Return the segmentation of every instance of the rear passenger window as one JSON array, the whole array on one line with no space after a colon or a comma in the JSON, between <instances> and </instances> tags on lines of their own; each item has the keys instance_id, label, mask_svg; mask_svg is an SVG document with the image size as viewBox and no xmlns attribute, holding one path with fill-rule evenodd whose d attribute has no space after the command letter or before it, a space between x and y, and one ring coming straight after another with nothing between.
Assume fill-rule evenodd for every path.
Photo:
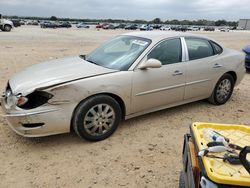
<instances>
[{"instance_id":1,"label":"rear passenger window","mask_svg":"<svg viewBox=\"0 0 250 188\"><path fill-rule=\"evenodd\" d=\"M214 49L214 53L217 54L221 54L223 51L221 47L219 45L212 41L210 41Z\"/></svg>"},{"instance_id":2,"label":"rear passenger window","mask_svg":"<svg viewBox=\"0 0 250 188\"><path fill-rule=\"evenodd\" d=\"M209 41L208 41L204 39L192 38L186 38L185 40L186 42L189 56L189 60L194 60L203 58L207 57L215 55L214 54L213 49Z\"/></svg>"},{"instance_id":3,"label":"rear passenger window","mask_svg":"<svg viewBox=\"0 0 250 188\"><path fill-rule=\"evenodd\" d=\"M162 42L153 49L150 53L147 58L149 59L152 58L159 60L162 64L163 65L176 63L181 62L182 58L181 42L180 39L171 39Z\"/></svg>"}]
</instances>

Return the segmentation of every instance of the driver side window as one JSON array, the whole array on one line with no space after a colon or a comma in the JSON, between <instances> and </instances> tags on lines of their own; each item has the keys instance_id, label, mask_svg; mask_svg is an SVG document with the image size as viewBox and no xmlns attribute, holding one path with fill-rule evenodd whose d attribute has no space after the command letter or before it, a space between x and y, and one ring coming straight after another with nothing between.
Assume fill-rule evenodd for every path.
<instances>
[{"instance_id":1,"label":"driver side window","mask_svg":"<svg viewBox=\"0 0 250 188\"><path fill-rule=\"evenodd\" d=\"M181 40L179 39L171 39L162 42L155 47L149 54L147 57L147 59L151 59L151 58L159 60L162 64L163 65L171 64L181 62L182 60L182 55Z\"/></svg>"}]
</instances>

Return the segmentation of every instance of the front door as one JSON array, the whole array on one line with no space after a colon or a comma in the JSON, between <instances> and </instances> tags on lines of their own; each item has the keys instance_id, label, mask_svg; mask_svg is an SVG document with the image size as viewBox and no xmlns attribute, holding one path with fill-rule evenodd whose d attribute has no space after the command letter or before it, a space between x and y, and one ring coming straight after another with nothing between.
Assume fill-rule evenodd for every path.
<instances>
[{"instance_id":1,"label":"front door","mask_svg":"<svg viewBox=\"0 0 250 188\"><path fill-rule=\"evenodd\" d=\"M151 111L158 108L178 102L182 101L184 97L186 67L185 62L182 62L182 47L180 38L166 40L157 45L144 59L144 61L152 58L158 60L162 63L162 67L158 68L144 69L135 69L133 75L132 98L132 108L133 113L145 111Z\"/></svg>"}]
</instances>

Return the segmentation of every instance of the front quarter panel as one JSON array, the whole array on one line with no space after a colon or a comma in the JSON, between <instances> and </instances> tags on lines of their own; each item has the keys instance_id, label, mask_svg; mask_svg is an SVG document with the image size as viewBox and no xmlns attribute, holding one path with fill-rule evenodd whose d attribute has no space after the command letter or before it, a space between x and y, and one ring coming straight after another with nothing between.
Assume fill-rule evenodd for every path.
<instances>
[{"instance_id":1,"label":"front quarter panel","mask_svg":"<svg viewBox=\"0 0 250 188\"><path fill-rule=\"evenodd\" d=\"M60 85L50 88L45 90L55 96L48 102L55 105L67 104L65 105L70 107L70 111L73 112L76 106L82 101L91 96L99 94L107 93L115 95L119 97L124 101L126 113L130 113L130 107L131 87L132 77L133 71L122 71L88 78L87 78Z\"/></svg>"}]
</instances>

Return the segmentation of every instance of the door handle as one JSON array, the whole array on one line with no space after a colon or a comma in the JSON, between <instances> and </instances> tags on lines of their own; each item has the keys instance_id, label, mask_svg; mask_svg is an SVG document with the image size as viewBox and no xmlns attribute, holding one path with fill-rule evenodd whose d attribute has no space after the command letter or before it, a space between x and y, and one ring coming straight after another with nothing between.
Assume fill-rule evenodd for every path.
<instances>
[{"instance_id":1,"label":"door handle","mask_svg":"<svg viewBox=\"0 0 250 188\"><path fill-rule=\"evenodd\" d=\"M178 70L177 70L171 75L175 76L179 75L183 75L183 72L182 72Z\"/></svg>"},{"instance_id":2,"label":"door handle","mask_svg":"<svg viewBox=\"0 0 250 188\"><path fill-rule=\"evenodd\" d=\"M217 63L215 64L214 64L213 68L218 68L222 67L222 65Z\"/></svg>"}]
</instances>

